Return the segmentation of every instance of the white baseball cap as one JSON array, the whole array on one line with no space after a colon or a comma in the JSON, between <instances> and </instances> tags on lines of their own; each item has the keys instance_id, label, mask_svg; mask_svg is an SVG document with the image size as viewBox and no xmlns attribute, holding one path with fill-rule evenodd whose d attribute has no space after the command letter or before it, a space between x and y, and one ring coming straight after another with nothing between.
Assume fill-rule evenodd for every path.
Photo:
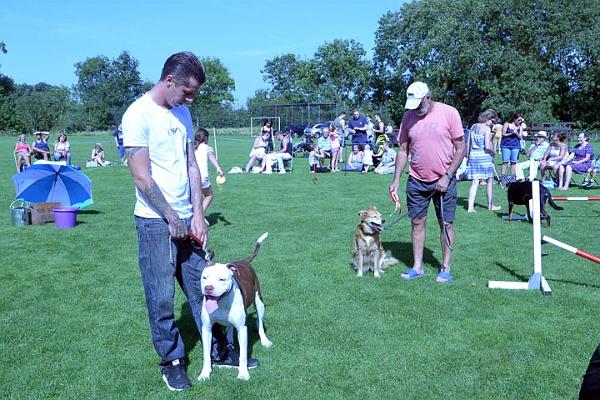
<instances>
[{"instance_id":1,"label":"white baseball cap","mask_svg":"<svg viewBox=\"0 0 600 400\"><path fill-rule=\"evenodd\" d=\"M411 84L407 89L407 98L405 106L406 109L412 110L416 109L420 105L421 101L429 92L429 88L425 83L417 81Z\"/></svg>"}]
</instances>

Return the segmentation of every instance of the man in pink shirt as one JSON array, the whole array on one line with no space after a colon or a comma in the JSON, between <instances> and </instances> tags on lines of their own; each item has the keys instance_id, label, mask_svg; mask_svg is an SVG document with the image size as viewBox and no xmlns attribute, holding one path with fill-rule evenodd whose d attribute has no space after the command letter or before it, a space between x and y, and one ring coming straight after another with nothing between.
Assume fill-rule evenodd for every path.
<instances>
[{"instance_id":1,"label":"man in pink shirt","mask_svg":"<svg viewBox=\"0 0 600 400\"><path fill-rule=\"evenodd\" d=\"M455 108L439 102L432 101L428 86L421 82L415 82L407 88L406 110L401 123L398 138L399 148L395 161L395 174L389 189L391 194L396 192L407 161L409 159L409 176L407 184L407 196L408 212L412 222L413 267L401 274L402 279L409 280L424 276L423 255L426 227L427 211L430 201L433 200L440 229L443 261L435 281L442 283L450 282L453 278L450 273L451 247L455 238L453 226L457 199L455 174L466 152L462 125L459 113Z\"/></svg>"}]
</instances>

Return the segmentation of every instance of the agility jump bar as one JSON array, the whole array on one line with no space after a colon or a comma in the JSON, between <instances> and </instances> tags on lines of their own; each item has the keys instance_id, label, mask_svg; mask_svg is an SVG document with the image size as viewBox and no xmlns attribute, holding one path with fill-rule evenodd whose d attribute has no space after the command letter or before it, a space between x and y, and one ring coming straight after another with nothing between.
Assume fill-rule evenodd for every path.
<instances>
[{"instance_id":1,"label":"agility jump bar","mask_svg":"<svg viewBox=\"0 0 600 400\"><path fill-rule=\"evenodd\" d=\"M542 239L544 241L552 244L563 249L575 254L578 256L585 258L598 264L600 264L600 257L593 255L569 245L552 238L544 235Z\"/></svg>"},{"instance_id":2,"label":"agility jump bar","mask_svg":"<svg viewBox=\"0 0 600 400\"><path fill-rule=\"evenodd\" d=\"M554 197L553 195L552 199L556 201L600 201L600 197L589 197L591 196L584 197L580 197L560 196Z\"/></svg>"}]
</instances>

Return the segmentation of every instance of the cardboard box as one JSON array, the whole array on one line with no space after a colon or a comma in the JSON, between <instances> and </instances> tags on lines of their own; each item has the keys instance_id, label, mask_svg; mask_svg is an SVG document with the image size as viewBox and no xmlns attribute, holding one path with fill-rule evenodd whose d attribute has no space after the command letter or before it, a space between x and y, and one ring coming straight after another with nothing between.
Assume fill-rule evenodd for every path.
<instances>
[{"instance_id":1,"label":"cardboard box","mask_svg":"<svg viewBox=\"0 0 600 400\"><path fill-rule=\"evenodd\" d=\"M61 203L57 202L50 202L48 203L30 203L31 211L31 224L44 224L50 222L54 222L54 214L53 209L57 207L61 207Z\"/></svg>"}]
</instances>

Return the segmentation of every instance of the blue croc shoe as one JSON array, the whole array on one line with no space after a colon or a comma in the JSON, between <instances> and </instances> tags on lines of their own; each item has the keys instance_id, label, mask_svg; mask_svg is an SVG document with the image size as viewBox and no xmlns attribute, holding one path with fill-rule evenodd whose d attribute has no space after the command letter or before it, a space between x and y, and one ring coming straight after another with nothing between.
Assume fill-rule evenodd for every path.
<instances>
[{"instance_id":1,"label":"blue croc shoe","mask_svg":"<svg viewBox=\"0 0 600 400\"><path fill-rule=\"evenodd\" d=\"M424 274L424 272L418 273L414 268L410 268L405 272L402 274L401 274L402 279L406 280L404 281L409 281L423 276ZM406 277L402 276L403 275L407 275Z\"/></svg>"},{"instance_id":2,"label":"blue croc shoe","mask_svg":"<svg viewBox=\"0 0 600 400\"><path fill-rule=\"evenodd\" d=\"M451 282L453 278L449 271L440 271L436 276L436 282L439 283L447 283ZM444 281L439 281L440 277L442 279L444 279Z\"/></svg>"}]
</instances>

